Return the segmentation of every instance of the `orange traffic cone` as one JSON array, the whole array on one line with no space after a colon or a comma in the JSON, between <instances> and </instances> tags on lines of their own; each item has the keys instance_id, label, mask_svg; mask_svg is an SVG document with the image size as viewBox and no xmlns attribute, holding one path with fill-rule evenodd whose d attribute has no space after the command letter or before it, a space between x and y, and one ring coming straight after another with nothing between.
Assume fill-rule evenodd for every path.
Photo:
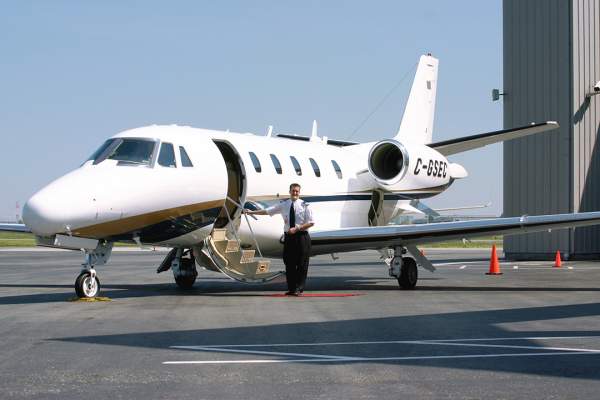
<instances>
[{"instance_id":1,"label":"orange traffic cone","mask_svg":"<svg viewBox=\"0 0 600 400\"><path fill-rule=\"evenodd\" d=\"M557 250L555 258L555 263L553 267L555 268L559 268L563 265L562 264L561 258L560 251Z\"/></svg>"},{"instance_id":2,"label":"orange traffic cone","mask_svg":"<svg viewBox=\"0 0 600 400\"><path fill-rule=\"evenodd\" d=\"M492 248L489 272L485 274L490 275L501 275L499 263L496 251L496 248L495 243Z\"/></svg>"}]
</instances>

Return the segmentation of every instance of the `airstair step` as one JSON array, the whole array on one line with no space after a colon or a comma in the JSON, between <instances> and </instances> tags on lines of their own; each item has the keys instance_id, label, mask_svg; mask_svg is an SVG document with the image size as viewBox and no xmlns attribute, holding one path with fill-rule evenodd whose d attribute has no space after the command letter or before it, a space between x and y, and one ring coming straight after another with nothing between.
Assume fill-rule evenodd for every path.
<instances>
[{"instance_id":1,"label":"airstair step","mask_svg":"<svg viewBox=\"0 0 600 400\"><path fill-rule=\"evenodd\" d=\"M227 239L226 233L227 235L227 229L221 228L214 228L211 235L214 241L228 240Z\"/></svg>"},{"instance_id":2,"label":"airstair step","mask_svg":"<svg viewBox=\"0 0 600 400\"><path fill-rule=\"evenodd\" d=\"M225 252L236 252L240 250L240 246L238 241L236 240L228 240L226 244Z\"/></svg>"},{"instance_id":3,"label":"airstair step","mask_svg":"<svg viewBox=\"0 0 600 400\"><path fill-rule=\"evenodd\" d=\"M228 238L228 230L216 228L205 241L206 248L203 252L203 256L210 258L208 264L213 263L213 268L221 271L231 278L243 282L267 282L281 275L281 271L273 273L270 270L271 261L263 258L255 258L255 249L242 249L238 240Z\"/></svg>"},{"instance_id":4,"label":"airstair step","mask_svg":"<svg viewBox=\"0 0 600 400\"><path fill-rule=\"evenodd\" d=\"M256 268L256 261L245 263L229 263L227 269L243 276L246 278L253 279L255 274Z\"/></svg>"},{"instance_id":5,"label":"airstair step","mask_svg":"<svg viewBox=\"0 0 600 400\"><path fill-rule=\"evenodd\" d=\"M228 261L224 256L219 247L219 244L223 245L224 241L215 242L212 238L208 238L209 240L209 244L212 248L212 254L217 258L216 262L217 260L223 267L227 267L228 263Z\"/></svg>"},{"instance_id":6,"label":"airstair step","mask_svg":"<svg viewBox=\"0 0 600 400\"><path fill-rule=\"evenodd\" d=\"M224 257L226 253L238 252L240 249L239 243L235 240L231 240L227 240L213 241L215 247Z\"/></svg>"},{"instance_id":7,"label":"airstair step","mask_svg":"<svg viewBox=\"0 0 600 400\"><path fill-rule=\"evenodd\" d=\"M257 275L269 273L270 269L270 260L264 259L257 259L255 260L256 264L256 270L255 275Z\"/></svg>"},{"instance_id":8,"label":"airstair step","mask_svg":"<svg viewBox=\"0 0 600 400\"><path fill-rule=\"evenodd\" d=\"M254 261L254 257L255 251L252 249L248 250L243 250L236 252L231 252L226 254L226 258L227 258L229 262L231 267L234 268L233 266L239 264L243 264L248 263Z\"/></svg>"}]
</instances>

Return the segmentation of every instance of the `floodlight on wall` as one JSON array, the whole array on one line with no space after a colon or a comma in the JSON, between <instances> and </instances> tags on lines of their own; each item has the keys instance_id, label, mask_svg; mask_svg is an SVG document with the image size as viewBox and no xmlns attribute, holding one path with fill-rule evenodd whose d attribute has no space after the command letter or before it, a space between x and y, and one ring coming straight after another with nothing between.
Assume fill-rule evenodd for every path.
<instances>
[{"instance_id":1,"label":"floodlight on wall","mask_svg":"<svg viewBox=\"0 0 600 400\"><path fill-rule=\"evenodd\" d=\"M504 93L500 93L500 90L498 89L493 89L492 92L492 100L494 101L498 101L500 98L500 96L504 96L506 94Z\"/></svg>"},{"instance_id":2,"label":"floodlight on wall","mask_svg":"<svg viewBox=\"0 0 600 400\"><path fill-rule=\"evenodd\" d=\"M600 93L600 81L599 81L594 85L593 90L593 91L587 94L586 95L587 99L588 98L595 95L599 95Z\"/></svg>"}]
</instances>

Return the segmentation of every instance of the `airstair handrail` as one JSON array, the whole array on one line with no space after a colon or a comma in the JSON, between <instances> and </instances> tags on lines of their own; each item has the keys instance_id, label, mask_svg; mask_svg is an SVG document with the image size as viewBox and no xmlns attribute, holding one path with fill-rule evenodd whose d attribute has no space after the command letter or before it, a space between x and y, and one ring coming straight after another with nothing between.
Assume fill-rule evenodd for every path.
<instances>
[{"instance_id":1,"label":"airstair handrail","mask_svg":"<svg viewBox=\"0 0 600 400\"><path fill-rule=\"evenodd\" d=\"M247 214L243 213L244 209L242 205L234 200L228 196L226 196L226 200L230 201L236 205L241 209L250 230L251 234L253 240L260 257L262 258L263 256L257 241L251 225ZM231 224L233 222L232 221L227 210L227 207L225 207L226 213ZM235 232L235 228L234 231L234 236L235 234L237 240L241 243Z\"/></svg>"}]
</instances>

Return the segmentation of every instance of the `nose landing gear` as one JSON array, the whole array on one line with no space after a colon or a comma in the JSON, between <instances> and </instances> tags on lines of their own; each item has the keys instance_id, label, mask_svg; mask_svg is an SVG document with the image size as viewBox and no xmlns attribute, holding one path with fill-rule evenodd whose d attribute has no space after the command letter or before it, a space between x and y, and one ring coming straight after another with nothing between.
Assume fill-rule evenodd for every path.
<instances>
[{"instance_id":1,"label":"nose landing gear","mask_svg":"<svg viewBox=\"0 0 600 400\"><path fill-rule=\"evenodd\" d=\"M75 282L75 289L76 293L79 298L91 298L96 297L100 290L100 282L93 267L88 270L83 270L77 278Z\"/></svg>"},{"instance_id":2,"label":"nose landing gear","mask_svg":"<svg viewBox=\"0 0 600 400\"><path fill-rule=\"evenodd\" d=\"M83 269L76 279L74 287L76 293L79 298L94 298L99 294L101 286L94 266L99 265L104 265L110 257L112 250L112 243L102 242L93 250L85 250L85 260L82 265Z\"/></svg>"}]
</instances>

